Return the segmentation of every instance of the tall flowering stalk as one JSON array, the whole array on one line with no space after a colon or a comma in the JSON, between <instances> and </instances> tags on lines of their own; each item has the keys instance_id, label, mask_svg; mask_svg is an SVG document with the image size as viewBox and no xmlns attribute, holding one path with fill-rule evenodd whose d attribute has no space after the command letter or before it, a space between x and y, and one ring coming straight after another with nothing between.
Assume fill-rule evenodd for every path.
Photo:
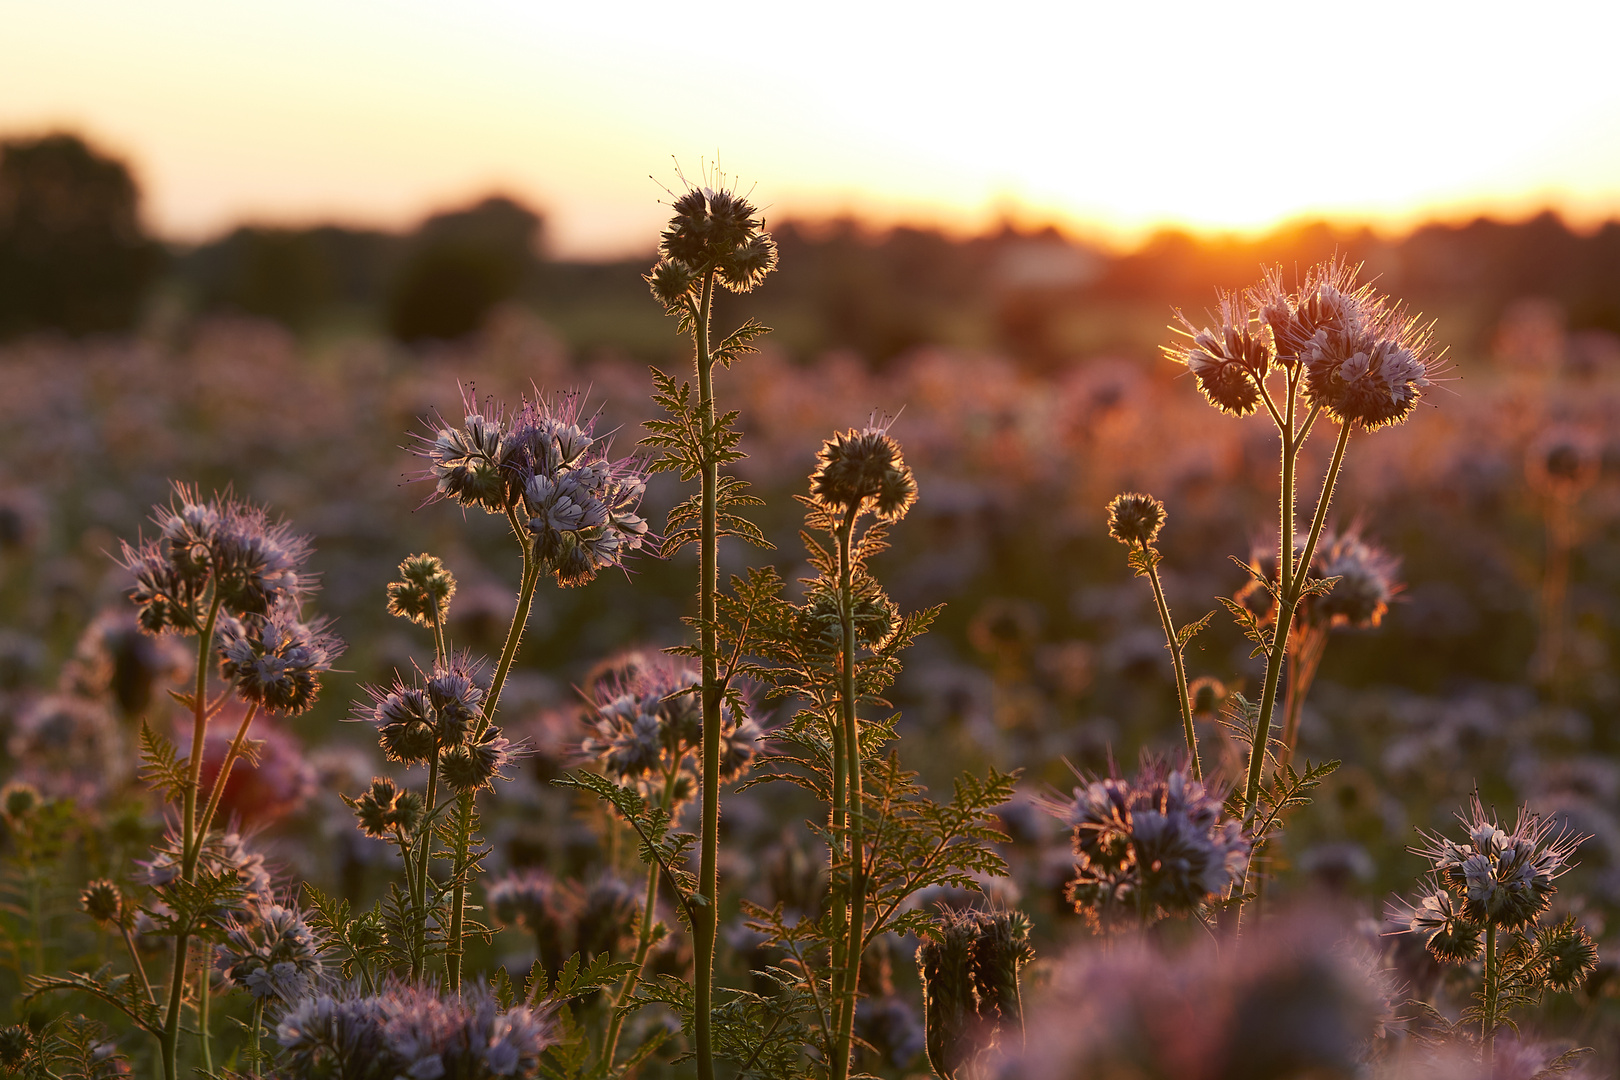
<instances>
[{"instance_id":1,"label":"tall flowering stalk","mask_svg":"<svg viewBox=\"0 0 1620 1080\"><path fill-rule=\"evenodd\" d=\"M674 215L660 238L659 259L646 278L654 295L679 320L678 332L692 335L699 399L691 401L691 388L655 370L656 400L672 417L649 422L646 444L662 452L651 468L677 471L682 481L700 480L700 492L672 511L662 553L667 556L692 542L699 546L699 644L703 733L700 859L697 893L692 898L695 977L694 1029L699 1080L712 1080L714 1051L712 1024L714 962L718 925L718 849L722 709L730 679L723 672L717 631L718 543L721 536L736 536L768 548L758 528L732 511L760 501L745 494L746 483L721 473L721 468L745 456L735 449L742 435L731 427L737 413L717 414L713 385L714 364L727 365L753 349L751 343L768 329L750 319L715 344L711 336L711 315L716 286L738 294L752 291L776 267L777 249L753 203L718 184L713 188L691 188L673 201Z\"/></svg>"},{"instance_id":2,"label":"tall flowering stalk","mask_svg":"<svg viewBox=\"0 0 1620 1080\"><path fill-rule=\"evenodd\" d=\"M1477 1004L1465 1011L1457 1034L1467 1034L1466 1025L1477 1025L1483 1076L1492 1076L1495 1036L1514 1008L1534 1003L1548 992L1569 992L1580 987L1598 964L1597 946L1571 915L1553 926L1538 925L1557 889L1556 880L1571 868L1573 855L1585 838L1521 808L1511 831L1503 828L1475 795L1466 815L1457 815L1468 839L1462 843L1440 834L1422 833L1424 845L1411 849L1430 863L1430 872L1415 899L1392 905L1391 920L1407 928L1440 963L1464 965L1483 958Z\"/></svg>"},{"instance_id":3,"label":"tall flowering stalk","mask_svg":"<svg viewBox=\"0 0 1620 1080\"><path fill-rule=\"evenodd\" d=\"M491 782L511 753L493 722L504 683L516 657L536 588L548 573L563 587L587 584L602 570L619 565L643 545L648 526L636 512L645 489L645 474L632 459L610 460L601 439L594 434L594 417L583 417L578 393L524 400L513 416L495 404L464 399L466 415L460 428L440 422L417 449L430 463L424 477L435 482L433 499L448 500L506 518L522 559L520 583L511 623L488 684L474 698L467 672L457 673L458 686L466 682L464 729L423 738L423 758L430 758L430 789L440 774L455 793L450 919L445 939L447 986L459 990L466 923L466 894L474 868L471 852L476 819L474 793ZM436 611L436 601L426 596L413 599L413 611ZM441 620L432 618L437 653L445 654ZM389 736L381 698L376 712L386 747ZM418 866L425 864L426 851L418 853Z\"/></svg>"},{"instance_id":4,"label":"tall flowering stalk","mask_svg":"<svg viewBox=\"0 0 1620 1080\"><path fill-rule=\"evenodd\" d=\"M1180 315L1185 340L1165 347L1168 356L1187 367L1210 403L1228 415L1245 416L1263 407L1280 433L1280 464L1277 580L1259 583L1274 595L1276 622L1268 628L1236 601L1224 601L1266 657L1266 670L1252 738L1242 805L1246 827L1252 824L1261 805L1261 785L1285 659L1297 609L1305 596L1329 592L1332 579L1313 580L1306 570L1313 564L1350 436L1357 426L1367 432L1405 421L1420 400L1438 359L1432 344L1432 328L1356 279L1358 268L1334 261L1314 266L1295 290L1284 289L1280 270L1267 272L1260 284L1240 294L1221 293L1214 326L1199 327ZM1339 426L1337 439L1303 543L1296 543L1296 495L1300 454L1318 419L1324 415Z\"/></svg>"},{"instance_id":5,"label":"tall flowering stalk","mask_svg":"<svg viewBox=\"0 0 1620 1080\"><path fill-rule=\"evenodd\" d=\"M104 926L118 926L129 950L133 976L52 976L35 979L32 990L73 989L89 992L116 1006L158 1041L165 1078L179 1076L180 1041L195 966L192 948L197 938L218 940L227 930L251 937L274 913L261 857L250 855L235 832L220 834L212 825L235 762L247 752L250 724L261 711L295 715L310 709L318 695L320 677L344 648L321 620L303 621L301 607L313 582L301 569L310 551L307 541L257 507L223 495L204 500L193 488L177 485L171 503L154 508L158 537L122 547L121 562L136 580L129 594L143 632L197 637L192 692L176 696L192 713L190 754L182 758L168 739L146 728L142 733L144 777L179 807L176 818L137 878L156 895L143 909L126 903L112 882L94 882L81 898L85 911ZM203 784L204 751L210 723L233 695L248 705L210 787ZM166 987L152 981L129 932L138 915L174 941ZM207 964L203 965L190 1002L195 1012L202 1068L212 1071ZM284 959L303 963L305 973L319 966L311 950ZM211 696L210 672L216 663L225 689Z\"/></svg>"}]
</instances>

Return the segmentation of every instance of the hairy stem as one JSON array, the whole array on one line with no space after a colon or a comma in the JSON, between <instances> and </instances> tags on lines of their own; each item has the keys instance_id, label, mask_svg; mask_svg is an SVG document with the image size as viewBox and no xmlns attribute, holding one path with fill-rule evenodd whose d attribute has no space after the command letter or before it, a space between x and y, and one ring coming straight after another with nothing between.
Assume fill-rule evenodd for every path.
<instances>
[{"instance_id":1,"label":"hairy stem","mask_svg":"<svg viewBox=\"0 0 1620 1080\"><path fill-rule=\"evenodd\" d=\"M208 801L197 827L199 836L205 838L209 832L231 772L241 753L250 726L258 710L258 706L255 702L249 706L229 747L213 784Z\"/></svg>"},{"instance_id":2,"label":"hairy stem","mask_svg":"<svg viewBox=\"0 0 1620 1080\"><path fill-rule=\"evenodd\" d=\"M504 683L516 656L540 576L541 569L526 526L514 507L508 507L507 516L522 553L522 573L517 601L504 646L483 702L479 720L472 737L474 741L482 737L492 723ZM455 830L455 854L451 922L446 941L445 971L448 988L456 993L460 990L468 872L468 862L474 818L474 794L469 792L458 797Z\"/></svg>"},{"instance_id":3,"label":"hairy stem","mask_svg":"<svg viewBox=\"0 0 1620 1080\"><path fill-rule=\"evenodd\" d=\"M845 1080L849 1073L865 924L865 894L861 758L856 703L854 607L854 571L851 540L860 504L850 507L839 533L839 609L842 634L842 655L839 709L848 767L848 791L847 795L849 907L848 944L844 951L842 972L835 972L835 992L840 995L835 1057L831 1064L832 1080Z\"/></svg>"},{"instance_id":4,"label":"hairy stem","mask_svg":"<svg viewBox=\"0 0 1620 1080\"><path fill-rule=\"evenodd\" d=\"M1178 701L1184 724L1184 731L1194 778L1202 781L1201 767L1189 695L1183 654L1156 568L1156 554L1144 540L1141 545L1162 626L1172 658L1177 689Z\"/></svg>"},{"instance_id":5,"label":"hairy stem","mask_svg":"<svg viewBox=\"0 0 1620 1080\"><path fill-rule=\"evenodd\" d=\"M643 912L638 934L637 948L632 961L634 969L627 974L614 998L609 1026L604 1041L601 1063L605 1072L611 1072L619 1038L626 1017L622 1012L640 978L650 950L659 890L661 867L655 858L649 864ZM670 767L664 774L664 789L660 805L666 814L670 812L673 802L676 768Z\"/></svg>"},{"instance_id":6,"label":"hairy stem","mask_svg":"<svg viewBox=\"0 0 1620 1080\"><path fill-rule=\"evenodd\" d=\"M716 615L718 583L718 453L715 444L716 412L713 389L713 358L710 351L709 334L715 276L712 269L705 274L697 317L693 322L702 446L700 569L700 639L702 658L703 745L701 847L698 889L705 902L698 907L693 927L694 950L694 1047L699 1080L714 1080L711 1020L718 911L718 861L720 722L723 687L719 678Z\"/></svg>"},{"instance_id":7,"label":"hairy stem","mask_svg":"<svg viewBox=\"0 0 1620 1080\"><path fill-rule=\"evenodd\" d=\"M196 812L208 716L206 695L214 632L222 601L217 591L210 604L208 615L199 634L193 697L193 735L187 782L182 794L182 881L193 881L203 839L196 834ZM169 999L160 1041L165 1080L178 1080L178 1045L185 992L185 979L189 948L190 928L186 927L176 937L169 986Z\"/></svg>"},{"instance_id":8,"label":"hairy stem","mask_svg":"<svg viewBox=\"0 0 1620 1080\"><path fill-rule=\"evenodd\" d=\"M1494 1038L1498 1023L1498 1013L1500 969L1497 945L1497 926L1491 925L1486 929L1483 999L1481 1064L1483 1076L1489 1080L1494 1073Z\"/></svg>"}]
</instances>

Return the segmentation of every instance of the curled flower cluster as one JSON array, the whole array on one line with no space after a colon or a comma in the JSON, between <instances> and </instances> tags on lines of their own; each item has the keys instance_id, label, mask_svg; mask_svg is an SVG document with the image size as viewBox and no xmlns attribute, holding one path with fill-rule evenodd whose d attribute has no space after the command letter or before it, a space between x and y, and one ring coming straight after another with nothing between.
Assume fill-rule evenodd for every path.
<instances>
[{"instance_id":1,"label":"curled flower cluster","mask_svg":"<svg viewBox=\"0 0 1620 1080\"><path fill-rule=\"evenodd\" d=\"M1076 877L1067 885L1066 896L1095 929L1135 920L1150 920L1160 915L1191 915L1211 896L1220 893L1243 875L1251 846L1238 821L1221 819L1221 800L1182 769L1173 769L1164 761L1145 759L1134 782L1115 777L1091 782L1075 790L1073 800L1050 808L1073 829L1073 853L1077 856Z\"/></svg>"},{"instance_id":2,"label":"curled flower cluster","mask_svg":"<svg viewBox=\"0 0 1620 1080\"><path fill-rule=\"evenodd\" d=\"M593 732L581 745L582 752L599 760L607 774L623 783L637 783L673 774L686 767L689 756L702 747L701 675L696 669L662 657L650 658L632 655L621 678L600 683L589 722ZM728 702L722 705L720 779L726 783L746 773L753 759L761 732L755 720Z\"/></svg>"},{"instance_id":3,"label":"curled flower cluster","mask_svg":"<svg viewBox=\"0 0 1620 1080\"><path fill-rule=\"evenodd\" d=\"M1221 293L1214 327L1198 327L1178 312L1186 341L1165 347L1167 356L1191 370L1205 396L1216 407L1235 416L1247 415L1258 407L1266 374L1274 366L1303 371L1307 398L1336 421L1372 430L1405 420L1431 382L1430 376L1439 358L1433 347L1432 328L1356 279L1359 268L1334 260L1314 266L1295 290L1284 289L1280 270L1268 271L1260 284L1242 294Z\"/></svg>"},{"instance_id":4,"label":"curled flower cluster","mask_svg":"<svg viewBox=\"0 0 1620 1080\"><path fill-rule=\"evenodd\" d=\"M321 974L321 941L297 908L273 904L251 905L244 913L232 915L225 923L225 942L217 948L215 964L227 982L247 991L257 998L293 1002L310 991Z\"/></svg>"},{"instance_id":5,"label":"curled flower cluster","mask_svg":"<svg viewBox=\"0 0 1620 1080\"><path fill-rule=\"evenodd\" d=\"M229 681L242 701L291 716L306 712L314 703L319 691L319 677L343 651L343 642L326 630L329 623L324 617L307 623L299 620L296 608L289 602L279 603L268 615L225 616L220 619L215 634L222 676Z\"/></svg>"},{"instance_id":6,"label":"curled flower cluster","mask_svg":"<svg viewBox=\"0 0 1620 1080\"><path fill-rule=\"evenodd\" d=\"M292 1076L336 1075L353 1080L395 1080L398 1076L427 1080L443 1076L471 1080L536 1076L542 1052L555 1041L552 1027L543 1014L522 1004L503 1009L492 991L483 983L467 987L459 994L442 995L433 987L397 984L371 996L350 989L305 997L288 1007L276 1027L276 1039L288 1055Z\"/></svg>"},{"instance_id":7,"label":"curled flower cluster","mask_svg":"<svg viewBox=\"0 0 1620 1080\"><path fill-rule=\"evenodd\" d=\"M413 835L425 810L425 802L419 794L399 787L392 779L374 777L368 790L356 799L343 798L355 812L361 831L370 837L383 838L399 835Z\"/></svg>"},{"instance_id":8,"label":"curled flower cluster","mask_svg":"<svg viewBox=\"0 0 1620 1080\"><path fill-rule=\"evenodd\" d=\"M1512 831L1503 829L1475 795L1468 817L1458 816L1469 838L1462 844L1438 834L1423 834L1426 844L1412 850L1430 861L1431 871L1424 890L1395 915L1440 961L1463 963L1480 955L1482 935L1489 930L1523 931L1535 924L1548 907L1558 878L1570 868L1572 857L1583 839L1521 808Z\"/></svg>"},{"instance_id":9,"label":"curled flower cluster","mask_svg":"<svg viewBox=\"0 0 1620 1080\"><path fill-rule=\"evenodd\" d=\"M458 793L467 794L491 783L514 758L514 748L494 724L478 731L485 691L480 682L480 666L463 654L435 666L426 678L408 685L400 678L388 689L368 688L372 701L357 708L356 718L373 724L378 730L379 741L389 759L409 765L438 761L443 778Z\"/></svg>"},{"instance_id":10,"label":"curled flower cluster","mask_svg":"<svg viewBox=\"0 0 1620 1080\"><path fill-rule=\"evenodd\" d=\"M1324 530L1306 576L1309 581L1338 578L1328 593L1304 595L1296 608L1294 628L1297 633L1323 627L1345 627L1365 629L1379 626L1390 604L1405 586L1396 577L1401 560L1361 536L1356 528L1340 532ZM1237 592L1237 599L1266 621L1275 621L1276 597L1259 580L1264 577L1275 589L1279 583L1276 550L1256 547L1250 558L1251 579ZM1295 556L1297 561L1304 544L1304 537L1295 537Z\"/></svg>"},{"instance_id":11,"label":"curled flower cluster","mask_svg":"<svg viewBox=\"0 0 1620 1080\"><path fill-rule=\"evenodd\" d=\"M674 200L672 218L660 238L659 259L646 279L655 297L671 312L690 304L696 304L705 279L712 273L727 290L743 294L755 288L777 266L777 248L752 202L719 184L716 188L691 188Z\"/></svg>"},{"instance_id":12,"label":"curled flower cluster","mask_svg":"<svg viewBox=\"0 0 1620 1080\"><path fill-rule=\"evenodd\" d=\"M440 424L431 436L423 437L419 453L430 461L425 477L436 482L435 496L525 521L537 555L562 586L585 584L604 568L619 565L641 546L649 527L636 512L645 489L645 473L633 459L609 460L593 431L596 417L580 418L580 396L571 392L547 401L525 399L519 411L509 418L501 407L465 400L466 416L461 429ZM426 612L426 601L409 600L410 610Z\"/></svg>"},{"instance_id":13,"label":"curled flower cluster","mask_svg":"<svg viewBox=\"0 0 1620 1080\"><path fill-rule=\"evenodd\" d=\"M399 564L400 581L390 583L387 588L389 614L408 619L422 626L443 625L447 619L450 603L456 592L456 580L438 557L424 553L408 557Z\"/></svg>"},{"instance_id":14,"label":"curled flower cluster","mask_svg":"<svg viewBox=\"0 0 1620 1080\"><path fill-rule=\"evenodd\" d=\"M817 504L833 513L873 511L881 521L891 522L902 519L917 499L917 485L910 469L905 463L899 444L887 434L887 428L870 426L858 432L851 429L826 441L818 453L816 466L811 475L811 497Z\"/></svg>"},{"instance_id":15,"label":"curled flower cluster","mask_svg":"<svg viewBox=\"0 0 1620 1080\"><path fill-rule=\"evenodd\" d=\"M1020 912L952 910L941 916L916 953L923 988L926 1046L931 1065L943 1080L961 1076L975 1057L993 1048L1003 1031L1022 1031L1022 1010L1018 973L1035 955L1028 941L1030 923Z\"/></svg>"},{"instance_id":16,"label":"curled flower cluster","mask_svg":"<svg viewBox=\"0 0 1620 1080\"><path fill-rule=\"evenodd\" d=\"M160 536L133 547L123 542L121 562L136 578L129 595L137 608L141 629L154 634L172 631L190 635L201 630L210 587L226 613L238 616L265 616L288 600L296 606L309 587L299 568L309 555L308 539L292 534L286 522L272 522L264 509L218 495L203 503L194 489L178 484L171 504L153 509Z\"/></svg>"},{"instance_id":17,"label":"curled flower cluster","mask_svg":"<svg viewBox=\"0 0 1620 1080\"><path fill-rule=\"evenodd\" d=\"M1128 545L1152 546L1166 519L1165 507L1162 502L1148 494L1126 493L1114 497L1107 509L1109 534L1119 542Z\"/></svg>"}]
</instances>

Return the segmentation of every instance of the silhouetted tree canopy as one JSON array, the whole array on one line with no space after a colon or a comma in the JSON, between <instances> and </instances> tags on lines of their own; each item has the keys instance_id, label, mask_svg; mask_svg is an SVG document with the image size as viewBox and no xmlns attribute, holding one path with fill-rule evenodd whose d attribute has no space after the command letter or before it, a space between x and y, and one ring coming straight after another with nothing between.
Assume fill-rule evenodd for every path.
<instances>
[{"instance_id":1,"label":"silhouetted tree canopy","mask_svg":"<svg viewBox=\"0 0 1620 1080\"><path fill-rule=\"evenodd\" d=\"M101 154L72 134L52 134L41 138L0 141L0 335L50 328L75 333L124 329L133 324L146 288L160 264L160 248L142 234L138 218L139 193L125 164Z\"/></svg>"},{"instance_id":2,"label":"silhouetted tree canopy","mask_svg":"<svg viewBox=\"0 0 1620 1080\"><path fill-rule=\"evenodd\" d=\"M404 341L457 338L477 329L493 306L516 295L535 266L542 221L536 213L505 197L491 197L468 209L432 216L420 228L388 298L387 325L393 336Z\"/></svg>"}]
</instances>

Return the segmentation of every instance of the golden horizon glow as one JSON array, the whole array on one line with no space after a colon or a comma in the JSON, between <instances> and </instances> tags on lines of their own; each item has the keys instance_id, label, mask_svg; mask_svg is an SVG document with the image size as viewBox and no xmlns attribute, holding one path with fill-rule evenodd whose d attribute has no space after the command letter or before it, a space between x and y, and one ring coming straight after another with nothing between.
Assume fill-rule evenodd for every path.
<instances>
[{"instance_id":1,"label":"golden horizon glow","mask_svg":"<svg viewBox=\"0 0 1620 1080\"><path fill-rule=\"evenodd\" d=\"M568 257L644 252L666 211L651 173L673 186L672 152L693 177L706 157L751 186L771 219L854 214L880 224L913 223L972 233L1007 218L1127 245L1162 227L1251 234L1307 218L1401 230L1429 218L1523 217L1551 206L1579 226L1620 214L1620 85L1609 77L1608 43L1620 36L1620 7L1584 3L1540 7L1372 2L1346 8L1278 3L1144 7L1020 4L986 24L983 5L821 4L812 15L736 3L541 6L494 0L451 6L411 0L247 7L178 0L142 5L66 0L2 8L8 32L0 41L0 135L74 128L132 161L145 189L147 217L163 235L196 240L245 221L288 223L335 220L397 228L432 210L500 189L546 211L553 250Z\"/></svg>"}]
</instances>

